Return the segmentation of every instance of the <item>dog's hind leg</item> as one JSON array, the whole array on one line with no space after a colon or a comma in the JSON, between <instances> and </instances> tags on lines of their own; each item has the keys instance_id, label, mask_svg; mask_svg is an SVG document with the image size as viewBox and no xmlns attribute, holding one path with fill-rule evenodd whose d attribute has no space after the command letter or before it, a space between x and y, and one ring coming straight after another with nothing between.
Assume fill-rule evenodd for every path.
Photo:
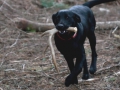
<instances>
[{"instance_id":1,"label":"dog's hind leg","mask_svg":"<svg viewBox=\"0 0 120 90\"><path fill-rule=\"evenodd\" d=\"M95 73L97 69L96 64L97 59L96 46L96 37L94 31L92 30L93 31L89 31L87 36L89 40L92 52L92 60L91 65L89 71L92 75L93 74Z\"/></svg>"},{"instance_id":2,"label":"dog's hind leg","mask_svg":"<svg viewBox=\"0 0 120 90\"><path fill-rule=\"evenodd\" d=\"M86 80L89 79L89 74L88 70L87 63L86 59L85 59L83 67L84 68L83 73L82 79Z\"/></svg>"}]
</instances>

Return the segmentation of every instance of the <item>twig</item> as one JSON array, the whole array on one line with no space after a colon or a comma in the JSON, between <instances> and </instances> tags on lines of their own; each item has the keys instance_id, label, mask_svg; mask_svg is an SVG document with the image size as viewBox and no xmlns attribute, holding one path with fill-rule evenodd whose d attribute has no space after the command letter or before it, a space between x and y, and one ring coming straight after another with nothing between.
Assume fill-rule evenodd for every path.
<instances>
[{"instance_id":1,"label":"twig","mask_svg":"<svg viewBox=\"0 0 120 90\"><path fill-rule=\"evenodd\" d=\"M44 70L42 66L40 66L42 70L42 71L45 75L46 76L55 80L55 78L51 77L47 74L44 72Z\"/></svg>"},{"instance_id":2,"label":"twig","mask_svg":"<svg viewBox=\"0 0 120 90\"><path fill-rule=\"evenodd\" d=\"M44 72L46 71L44 71L42 66L40 66L42 69L43 74L48 78L50 78L62 84L59 80L53 77L52 77L46 73Z\"/></svg>"},{"instance_id":3,"label":"twig","mask_svg":"<svg viewBox=\"0 0 120 90\"><path fill-rule=\"evenodd\" d=\"M118 25L113 31L112 33L114 37L119 38L120 40L120 36L116 34L115 35L115 31L118 29Z\"/></svg>"},{"instance_id":4,"label":"twig","mask_svg":"<svg viewBox=\"0 0 120 90\"><path fill-rule=\"evenodd\" d=\"M120 75L120 71L113 74L117 76Z\"/></svg>"},{"instance_id":5,"label":"twig","mask_svg":"<svg viewBox=\"0 0 120 90\"><path fill-rule=\"evenodd\" d=\"M82 82L89 82L94 81L100 79L98 78L91 78L87 80L80 79L80 80L77 81Z\"/></svg>"},{"instance_id":6,"label":"twig","mask_svg":"<svg viewBox=\"0 0 120 90\"><path fill-rule=\"evenodd\" d=\"M19 34L15 42L10 46L8 47L10 48L14 47L17 43L19 39L20 33L19 31Z\"/></svg>"},{"instance_id":7,"label":"twig","mask_svg":"<svg viewBox=\"0 0 120 90\"><path fill-rule=\"evenodd\" d=\"M5 2L5 1L4 1L0 8L1 11L3 6Z\"/></svg>"},{"instance_id":8,"label":"twig","mask_svg":"<svg viewBox=\"0 0 120 90\"><path fill-rule=\"evenodd\" d=\"M7 70L3 70L7 72L8 71L19 71L15 69L5 69Z\"/></svg>"},{"instance_id":9,"label":"twig","mask_svg":"<svg viewBox=\"0 0 120 90\"><path fill-rule=\"evenodd\" d=\"M25 64L22 64L23 71L24 73L25 65Z\"/></svg>"},{"instance_id":10,"label":"twig","mask_svg":"<svg viewBox=\"0 0 120 90\"><path fill-rule=\"evenodd\" d=\"M10 54L15 54L16 55L14 52L10 52L6 54L4 58L3 58L1 63L0 66L1 67L3 65L5 58L6 57ZM19 55L17 55L17 56L18 56Z\"/></svg>"},{"instance_id":11,"label":"twig","mask_svg":"<svg viewBox=\"0 0 120 90\"><path fill-rule=\"evenodd\" d=\"M2 8L4 4L5 5L6 5L9 10L12 11L18 12L14 9L14 8L9 5L5 0L1 0L3 3ZM0 10L2 11L1 8Z\"/></svg>"},{"instance_id":12,"label":"twig","mask_svg":"<svg viewBox=\"0 0 120 90\"><path fill-rule=\"evenodd\" d=\"M7 29L6 27L4 30L0 32L0 35L4 33Z\"/></svg>"}]
</instances>

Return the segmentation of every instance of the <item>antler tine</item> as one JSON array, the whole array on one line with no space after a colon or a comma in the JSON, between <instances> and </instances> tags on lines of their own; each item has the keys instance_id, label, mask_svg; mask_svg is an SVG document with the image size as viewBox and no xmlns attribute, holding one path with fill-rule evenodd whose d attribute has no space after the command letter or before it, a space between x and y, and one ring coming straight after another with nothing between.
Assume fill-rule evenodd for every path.
<instances>
[{"instance_id":1,"label":"antler tine","mask_svg":"<svg viewBox=\"0 0 120 90\"><path fill-rule=\"evenodd\" d=\"M45 32L41 34L41 38L42 37L47 34L52 35L56 33L57 32L59 31L54 28L53 29L45 31Z\"/></svg>"},{"instance_id":2,"label":"antler tine","mask_svg":"<svg viewBox=\"0 0 120 90\"><path fill-rule=\"evenodd\" d=\"M50 30L43 32L41 35L42 38L43 36L50 33Z\"/></svg>"},{"instance_id":3,"label":"antler tine","mask_svg":"<svg viewBox=\"0 0 120 90\"><path fill-rule=\"evenodd\" d=\"M54 30L57 32L55 29L56 28L49 30L48 30L42 33L41 36L42 37L47 34L49 34L49 37L51 35ZM43 56L45 56L45 53L49 46L49 43L45 48L44 53L43 51ZM53 34L54 34L54 33L53 32Z\"/></svg>"},{"instance_id":4,"label":"antler tine","mask_svg":"<svg viewBox=\"0 0 120 90\"><path fill-rule=\"evenodd\" d=\"M59 73L59 72L56 61L55 54L52 42L52 36L57 32L59 32L54 28L55 29L48 30L41 34L41 37L47 34L49 34L49 36L48 43L50 47L52 55L52 61L58 73ZM44 55L46 50L47 50L48 46L47 44L47 46L44 51Z\"/></svg>"},{"instance_id":5,"label":"antler tine","mask_svg":"<svg viewBox=\"0 0 120 90\"><path fill-rule=\"evenodd\" d=\"M56 61L55 54L52 42L52 36L54 35L50 35L49 38L49 42L48 40L51 51L52 55L52 60L56 70L57 70L58 74L59 72Z\"/></svg>"}]
</instances>

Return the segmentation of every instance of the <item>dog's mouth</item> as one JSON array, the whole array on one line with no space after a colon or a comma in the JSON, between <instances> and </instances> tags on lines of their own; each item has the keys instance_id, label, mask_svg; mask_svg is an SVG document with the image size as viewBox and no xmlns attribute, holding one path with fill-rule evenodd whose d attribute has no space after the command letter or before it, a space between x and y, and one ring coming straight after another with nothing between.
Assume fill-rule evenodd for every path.
<instances>
[{"instance_id":1,"label":"dog's mouth","mask_svg":"<svg viewBox=\"0 0 120 90\"><path fill-rule=\"evenodd\" d=\"M57 26L56 24L56 28L58 31L58 33L63 34L67 33L67 30L69 27L62 24L58 24Z\"/></svg>"},{"instance_id":2,"label":"dog's mouth","mask_svg":"<svg viewBox=\"0 0 120 90\"><path fill-rule=\"evenodd\" d=\"M66 30L59 30L58 32L61 34L64 34L68 31Z\"/></svg>"}]
</instances>

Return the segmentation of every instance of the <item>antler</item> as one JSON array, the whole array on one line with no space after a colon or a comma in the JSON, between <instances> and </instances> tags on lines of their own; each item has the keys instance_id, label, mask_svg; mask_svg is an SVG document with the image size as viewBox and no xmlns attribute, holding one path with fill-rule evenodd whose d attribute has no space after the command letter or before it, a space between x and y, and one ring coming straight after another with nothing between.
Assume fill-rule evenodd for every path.
<instances>
[{"instance_id":1,"label":"antler","mask_svg":"<svg viewBox=\"0 0 120 90\"><path fill-rule=\"evenodd\" d=\"M55 54L52 42L52 36L57 32L58 32L55 28L50 30L49 30L43 33L41 36L43 36L47 34L49 34L48 43L50 47L52 55L52 60L55 67L58 73L59 71L56 63ZM48 44L44 52L44 55L46 50L47 50L48 46Z\"/></svg>"},{"instance_id":2,"label":"antler","mask_svg":"<svg viewBox=\"0 0 120 90\"><path fill-rule=\"evenodd\" d=\"M49 34L48 43L50 47L52 55L52 61L55 67L56 71L57 69L58 74L59 72L56 61L55 54L52 42L52 36L59 31L55 29L57 28L53 28L53 29L45 31L45 32L41 34L41 38L42 37L47 34ZM66 30L69 31L77 33L75 32L77 32L77 28L75 27L70 27ZM48 47L48 44L47 47L45 49L43 54L45 54L46 51Z\"/></svg>"}]
</instances>

